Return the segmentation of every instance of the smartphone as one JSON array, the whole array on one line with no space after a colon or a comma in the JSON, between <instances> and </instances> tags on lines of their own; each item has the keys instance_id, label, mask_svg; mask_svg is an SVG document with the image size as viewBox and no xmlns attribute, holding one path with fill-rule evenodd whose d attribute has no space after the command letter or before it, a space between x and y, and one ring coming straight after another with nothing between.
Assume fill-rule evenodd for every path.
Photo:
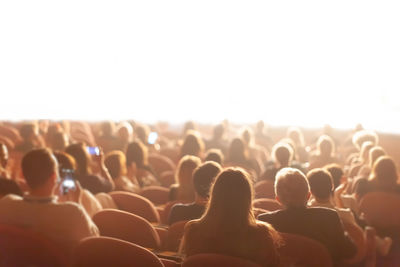
<instances>
[{"instance_id":1,"label":"smartphone","mask_svg":"<svg viewBox=\"0 0 400 267\"><path fill-rule=\"evenodd\" d=\"M158 138L158 136L157 132L150 132L149 136L148 137L148 144L152 145L155 144Z\"/></svg>"},{"instance_id":2,"label":"smartphone","mask_svg":"<svg viewBox=\"0 0 400 267\"><path fill-rule=\"evenodd\" d=\"M67 194L70 190L74 190L76 189L76 185L75 180L73 175L74 171L71 169L62 169L61 172L61 179L62 177L61 185L61 189L63 194Z\"/></svg>"},{"instance_id":3,"label":"smartphone","mask_svg":"<svg viewBox=\"0 0 400 267\"><path fill-rule=\"evenodd\" d=\"M96 156L100 155L100 151L99 147L92 147L88 146L87 149L88 153L91 155L96 155Z\"/></svg>"}]
</instances>

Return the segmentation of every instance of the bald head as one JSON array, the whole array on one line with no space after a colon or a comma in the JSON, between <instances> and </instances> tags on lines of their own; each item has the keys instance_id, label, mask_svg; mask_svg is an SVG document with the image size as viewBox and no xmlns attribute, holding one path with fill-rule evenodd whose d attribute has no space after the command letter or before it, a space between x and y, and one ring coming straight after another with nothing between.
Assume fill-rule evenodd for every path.
<instances>
[{"instance_id":1,"label":"bald head","mask_svg":"<svg viewBox=\"0 0 400 267\"><path fill-rule=\"evenodd\" d=\"M308 182L304 174L300 171L296 169L292 168L283 168L276 174L275 185L275 193L277 197L278 201L287 207L294 207L305 206L308 200L310 194L309 192L310 190Z\"/></svg>"}]
</instances>

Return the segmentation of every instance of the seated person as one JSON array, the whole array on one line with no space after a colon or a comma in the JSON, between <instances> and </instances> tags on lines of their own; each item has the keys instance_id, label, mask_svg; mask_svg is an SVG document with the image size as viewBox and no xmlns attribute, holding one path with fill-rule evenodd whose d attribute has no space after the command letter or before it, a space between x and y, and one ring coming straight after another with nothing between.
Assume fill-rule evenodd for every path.
<instances>
[{"instance_id":1,"label":"seated person","mask_svg":"<svg viewBox=\"0 0 400 267\"><path fill-rule=\"evenodd\" d=\"M349 209L337 208L334 202L333 195L333 184L332 177L328 171L323 169L316 168L307 173L307 177L313 199L309 202L309 206L314 207L323 207L328 208L335 209L342 221L355 224L356 222L353 214Z\"/></svg>"},{"instance_id":2,"label":"seated person","mask_svg":"<svg viewBox=\"0 0 400 267\"><path fill-rule=\"evenodd\" d=\"M29 188L28 193L23 197L15 195L8 195L0 200L0 223L13 225L35 231L44 235L66 249L69 253L76 244L82 239L86 237L99 235L98 229L80 204L81 194L81 189L78 182L75 190L70 190L67 194L63 195L60 193L57 161L50 151L46 149L36 149L27 153L22 160L22 171ZM62 202L57 199L57 194L61 195L59 199L72 201Z\"/></svg>"},{"instance_id":3,"label":"seated person","mask_svg":"<svg viewBox=\"0 0 400 267\"><path fill-rule=\"evenodd\" d=\"M93 174L91 166L92 162L92 158L89 154L86 146L82 143L76 143L71 145L66 148L66 152L74 158L77 166L75 174L76 179L79 181L83 188L89 190L92 194L96 194L102 192L108 193L114 189L114 183L105 165L104 166L103 156L102 152L95 158L101 170L101 176Z\"/></svg>"},{"instance_id":4,"label":"seated person","mask_svg":"<svg viewBox=\"0 0 400 267\"><path fill-rule=\"evenodd\" d=\"M82 189L81 197L81 201L80 203L85 209L89 216L91 217L96 213L102 209L102 207L100 203L94 196L91 192L86 189ZM60 177L65 178L61 176L65 175L64 174L64 171L67 170L72 171L72 177L74 177L74 173L76 170L76 164L74 158L68 154L64 152L53 152L54 155L58 163Z\"/></svg>"},{"instance_id":5,"label":"seated person","mask_svg":"<svg viewBox=\"0 0 400 267\"><path fill-rule=\"evenodd\" d=\"M315 207L307 207L307 202L310 196L309 185L304 174L297 169L289 168L284 168L276 174L275 188L276 198L284 207L284 209L269 213L260 214L258 219L269 223L280 232L302 235L313 239L323 244L329 251L333 261L336 265L340 265L343 259L350 258L355 254L357 248L344 230L339 217L336 211L331 209Z\"/></svg>"},{"instance_id":6,"label":"seated person","mask_svg":"<svg viewBox=\"0 0 400 267\"><path fill-rule=\"evenodd\" d=\"M205 207L208 201L210 188L214 181L216 176L220 173L222 169L219 164L210 161L203 164L196 168L193 174L193 184L195 191L195 202L188 204L177 204L173 206L170 212L169 221L169 225L179 221L197 219L201 217L205 211Z\"/></svg>"},{"instance_id":7,"label":"seated person","mask_svg":"<svg viewBox=\"0 0 400 267\"><path fill-rule=\"evenodd\" d=\"M211 190L210 202L204 215L199 219L188 222L185 227L184 235L181 245L181 250L186 256L190 256L202 253L214 253L237 257L252 261L262 266L279 266L279 256L276 249L280 240L280 236L270 225L257 221L254 216L252 209L252 184L248 174L244 170L236 168L228 168L219 174Z\"/></svg>"},{"instance_id":8,"label":"seated person","mask_svg":"<svg viewBox=\"0 0 400 267\"><path fill-rule=\"evenodd\" d=\"M125 156L123 152L118 150L108 152L105 160L105 164L110 174L114 181L116 191L125 191L134 193L138 193L140 191L140 187L138 183L134 184L131 180L126 177L126 160Z\"/></svg>"},{"instance_id":9,"label":"seated person","mask_svg":"<svg viewBox=\"0 0 400 267\"><path fill-rule=\"evenodd\" d=\"M394 161L391 157L387 156L380 156L375 162L372 168L371 174L368 179L364 177L356 181L355 188L356 198L359 202L362 197L366 194L370 192L379 192L392 193L400 195L400 185L398 182L398 177L396 165Z\"/></svg>"},{"instance_id":10,"label":"seated person","mask_svg":"<svg viewBox=\"0 0 400 267\"><path fill-rule=\"evenodd\" d=\"M206 151L206 155L204 161L213 161L217 163L222 166L224 162L224 156L221 151L222 150L216 149L210 149Z\"/></svg>"},{"instance_id":11,"label":"seated person","mask_svg":"<svg viewBox=\"0 0 400 267\"><path fill-rule=\"evenodd\" d=\"M281 142L279 142L273 146L272 151L273 162L269 165L259 179L262 180L267 180L274 181L275 179L276 173L282 168L291 166L293 157L293 151L292 147L288 144Z\"/></svg>"},{"instance_id":12,"label":"seated person","mask_svg":"<svg viewBox=\"0 0 400 267\"><path fill-rule=\"evenodd\" d=\"M43 147L43 140L40 139L38 125L35 123L26 123L21 126L19 132L22 139L22 142L21 142L15 146L15 150L24 154L34 148L39 147Z\"/></svg>"},{"instance_id":13,"label":"seated person","mask_svg":"<svg viewBox=\"0 0 400 267\"><path fill-rule=\"evenodd\" d=\"M193 202L195 199L195 192L193 186L193 173L196 168L201 164L201 159L195 156L185 155L187 156L182 157L178 165L176 170L175 177L176 183L170 186L170 190L169 197L170 201L174 201L176 200L184 203Z\"/></svg>"},{"instance_id":14,"label":"seated person","mask_svg":"<svg viewBox=\"0 0 400 267\"><path fill-rule=\"evenodd\" d=\"M311 169L324 167L326 165L334 163L338 163L339 161L335 154L335 144L333 140L330 136L326 135L321 135L323 136L320 136L317 142L317 149L314 153L310 158L310 164L309 168Z\"/></svg>"},{"instance_id":15,"label":"seated person","mask_svg":"<svg viewBox=\"0 0 400 267\"><path fill-rule=\"evenodd\" d=\"M13 180L9 179L9 176L7 171L8 159L9 158L7 146L5 144L1 143L0 144L0 198L8 194L13 194L22 196L22 192L20 188L17 183Z\"/></svg>"}]
</instances>

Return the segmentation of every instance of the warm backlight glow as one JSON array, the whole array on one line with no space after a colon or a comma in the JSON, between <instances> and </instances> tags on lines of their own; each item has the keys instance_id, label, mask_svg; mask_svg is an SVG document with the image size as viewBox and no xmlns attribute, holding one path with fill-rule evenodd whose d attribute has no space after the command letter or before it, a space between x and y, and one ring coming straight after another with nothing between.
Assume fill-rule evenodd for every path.
<instances>
[{"instance_id":1,"label":"warm backlight glow","mask_svg":"<svg viewBox=\"0 0 400 267\"><path fill-rule=\"evenodd\" d=\"M207 122L215 122L226 118L237 122L252 122L262 119L271 124L292 124L304 126L321 126L327 122L335 127L352 127L360 121L365 127L388 131L399 131L400 94L400 4L396 1L150 1L1 1L0 6L0 87L2 95L0 118L13 120L39 118L61 119L136 119L150 122L160 120L176 122L192 119Z\"/></svg>"}]
</instances>

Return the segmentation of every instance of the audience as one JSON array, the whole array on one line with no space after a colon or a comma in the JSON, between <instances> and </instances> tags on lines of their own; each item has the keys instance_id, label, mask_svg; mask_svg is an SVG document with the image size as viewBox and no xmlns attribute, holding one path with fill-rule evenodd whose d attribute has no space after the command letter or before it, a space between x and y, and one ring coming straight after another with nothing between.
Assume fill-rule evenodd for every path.
<instances>
[{"instance_id":1,"label":"audience","mask_svg":"<svg viewBox=\"0 0 400 267\"><path fill-rule=\"evenodd\" d=\"M92 173L92 161L91 157L88 153L87 148L83 143L78 143L70 145L66 148L66 152L71 155L74 159L77 166L75 174L76 179L79 181L83 188L88 189L92 194L96 194L102 192L109 192L113 190L114 184L110 175L107 169L104 164L103 158L103 154L101 153L97 156L95 156L97 163L100 167L101 172L101 176L96 175Z\"/></svg>"},{"instance_id":2,"label":"audience","mask_svg":"<svg viewBox=\"0 0 400 267\"><path fill-rule=\"evenodd\" d=\"M267 224L257 221L254 216L252 209L252 188L250 179L247 173L239 169L229 168L219 174L212 188L210 201L205 213L200 219L191 221L186 224L184 236L181 245L181 249L187 257L201 253L215 253L233 256L253 261L262 266L275 266L279 265L279 257L276 248L279 243L279 236L275 230Z\"/></svg>"},{"instance_id":3,"label":"audience","mask_svg":"<svg viewBox=\"0 0 400 267\"><path fill-rule=\"evenodd\" d=\"M46 149L35 149L28 152L22 160L22 168L23 174L28 185L28 193L23 197L11 194L0 199L0 223L15 225L35 231L44 235L66 249L70 253L73 247L77 245L80 240L86 237L99 235L98 229L91 220L89 216L80 204L82 191L78 183L76 183L76 189L68 191L66 195L62 195L59 181L57 161L50 151Z\"/></svg>"},{"instance_id":4,"label":"audience","mask_svg":"<svg viewBox=\"0 0 400 267\"><path fill-rule=\"evenodd\" d=\"M148 193L159 192L159 204L166 203L169 186L169 200L173 203L157 206L163 216L162 221L169 225L182 221L188 221L180 248L186 257L201 253L215 253L233 256L249 260L264 266L279 266L280 258L276 249L282 244L279 232L306 236L319 242L327 248L336 266L341 266L343 260L351 258L355 253L355 247L342 225L358 224L361 228L376 226L359 212L360 201L368 192L383 192L400 195L400 187L395 160L387 155L396 156L386 136L382 140L383 148L378 145L378 137L375 132L359 129L352 134L353 145L345 142L346 133L330 128L322 133L309 130L304 133L298 128L274 128L269 131L270 136L264 133L264 122L258 121L253 138L252 128L225 121L215 126L207 125L197 125L191 121L185 124L182 136L179 129L167 123L150 126L159 135L155 146L148 144L149 126L135 121L119 122L117 130L114 121L96 123L40 120L39 122L5 123L0 125L0 222L34 230L56 242L69 254L82 238L99 235L99 231L90 218L105 207L117 207L110 192L116 190L139 194L150 185ZM265 179L271 182L259 185L274 184L276 199L284 208L273 212L252 208L252 183ZM395 236L387 237L375 235L375 240L378 256L388 258L398 255L399 242ZM148 152L171 160L148 160ZM316 152L310 152L312 146L317 135ZM205 154L202 136L213 136L204 140L207 150ZM65 188L66 181L71 181L72 188ZM257 193L261 192L261 186L257 186ZM273 146L273 140L281 140ZM271 150L271 159L266 157ZM89 148L85 144L98 147ZM254 213L260 214L256 220ZM286 132L287 138L281 139ZM336 146L331 137L335 137Z\"/></svg>"},{"instance_id":5,"label":"audience","mask_svg":"<svg viewBox=\"0 0 400 267\"><path fill-rule=\"evenodd\" d=\"M128 178L134 183L138 182L139 186L142 187L152 185L159 185L156 174L153 169L148 162L148 151L146 146L140 141L135 141L128 144L126 152L126 164L128 172Z\"/></svg>"},{"instance_id":6,"label":"audience","mask_svg":"<svg viewBox=\"0 0 400 267\"><path fill-rule=\"evenodd\" d=\"M125 156L123 152L118 150L114 150L106 154L105 165L109 171L111 176L114 181L116 191L126 191L134 193L138 193L140 191L140 187L137 181L134 183L126 177L127 172L126 169L126 160Z\"/></svg>"},{"instance_id":7,"label":"audience","mask_svg":"<svg viewBox=\"0 0 400 267\"><path fill-rule=\"evenodd\" d=\"M169 199L172 201L176 200L184 203L193 202L195 199L195 193L193 185L193 173L196 168L201 164L201 160L198 157L187 155L180 159L180 161L177 167L175 175L175 184L171 185L170 190Z\"/></svg>"},{"instance_id":8,"label":"audience","mask_svg":"<svg viewBox=\"0 0 400 267\"><path fill-rule=\"evenodd\" d=\"M177 204L173 206L170 212L169 219L169 223L170 225L176 222L180 221L197 219L201 217L205 211L206 205L208 202L210 188L213 183L216 176L220 173L222 169L219 164L210 161L204 163L195 169L193 173L193 184L195 191L195 200L193 203L185 204Z\"/></svg>"},{"instance_id":9,"label":"audience","mask_svg":"<svg viewBox=\"0 0 400 267\"><path fill-rule=\"evenodd\" d=\"M310 191L307 179L303 173L296 169L290 168L283 168L277 173L275 183L275 192L277 201L283 205L284 209L269 213L260 214L258 219L269 223L280 232L302 235L313 239L322 243L328 250L335 264L339 267L343 259L350 258L355 254L357 248L344 230L340 219L336 211L331 209L315 207L307 207L307 203L310 197Z\"/></svg>"}]
</instances>

